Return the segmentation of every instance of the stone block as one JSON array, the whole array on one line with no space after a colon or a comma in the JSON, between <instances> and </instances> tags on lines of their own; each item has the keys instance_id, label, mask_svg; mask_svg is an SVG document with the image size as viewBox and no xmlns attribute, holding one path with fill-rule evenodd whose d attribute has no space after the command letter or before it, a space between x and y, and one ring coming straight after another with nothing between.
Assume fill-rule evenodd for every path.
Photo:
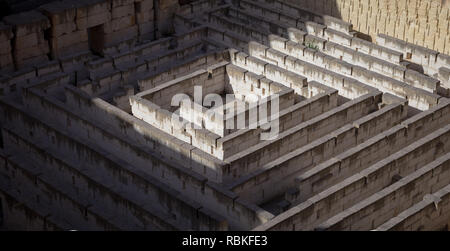
<instances>
[{"instance_id":1,"label":"stone block","mask_svg":"<svg viewBox=\"0 0 450 251\"><path fill-rule=\"evenodd\" d=\"M128 28L123 29L109 34L105 34L104 39L105 43L105 47L109 47L117 44L121 42L129 40L137 37L138 35L138 27L139 26L135 25Z\"/></svg>"},{"instance_id":2,"label":"stone block","mask_svg":"<svg viewBox=\"0 0 450 251\"><path fill-rule=\"evenodd\" d=\"M23 49L35 46L39 44L43 44L46 42L43 38L43 34L39 33L30 33L30 34L23 36L16 37L15 42L15 47L19 49Z\"/></svg>"},{"instance_id":3,"label":"stone block","mask_svg":"<svg viewBox=\"0 0 450 251\"><path fill-rule=\"evenodd\" d=\"M87 16L85 17L77 17L76 21L75 19L76 26L78 30L83 30L87 28L88 24L88 20Z\"/></svg>"},{"instance_id":4,"label":"stone block","mask_svg":"<svg viewBox=\"0 0 450 251\"><path fill-rule=\"evenodd\" d=\"M288 35L290 40L294 42L302 44L307 33L304 32L300 30L293 28L288 28Z\"/></svg>"},{"instance_id":5,"label":"stone block","mask_svg":"<svg viewBox=\"0 0 450 251\"><path fill-rule=\"evenodd\" d=\"M10 53L12 48L11 47L11 43L10 41L6 41L4 42L0 42L0 53L1 55L8 54Z\"/></svg>"},{"instance_id":6,"label":"stone block","mask_svg":"<svg viewBox=\"0 0 450 251\"><path fill-rule=\"evenodd\" d=\"M7 54L0 54L0 68L4 69L8 66L12 65L13 63L13 59L11 54L9 53Z\"/></svg>"},{"instance_id":7,"label":"stone block","mask_svg":"<svg viewBox=\"0 0 450 251\"><path fill-rule=\"evenodd\" d=\"M120 6L118 7L114 7L112 10L112 19L116 19L119 18L133 15L135 10L133 4L129 4L129 5Z\"/></svg>"},{"instance_id":8,"label":"stone block","mask_svg":"<svg viewBox=\"0 0 450 251\"><path fill-rule=\"evenodd\" d=\"M56 38L52 38L52 47L55 49L59 49L68 47L74 44L76 44L82 42L87 42L88 40L88 34L86 30L80 30L82 31L78 31L67 34L62 35Z\"/></svg>"},{"instance_id":9,"label":"stone block","mask_svg":"<svg viewBox=\"0 0 450 251\"><path fill-rule=\"evenodd\" d=\"M133 16L125 16L123 17L111 20L110 22L105 23L104 28L104 33L108 34L109 33L115 32L135 25L135 17Z\"/></svg>"},{"instance_id":10,"label":"stone block","mask_svg":"<svg viewBox=\"0 0 450 251\"><path fill-rule=\"evenodd\" d=\"M46 29L50 28L50 22L46 16L36 10L32 10L34 11L24 12L4 17L3 21L7 24L14 26L15 31L15 35L18 37L27 35L33 33L42 33Z\"/></svg>"},{"instance_id":11,"label":"stone block","mask_svg":"<svg viewBox=\"0 0 450 251\"><path fill-rule=\"evenodd\" d=\"M84 3L84 7L85 5L87 8L87 16L90 16L108 12L109 14L111 11L111 0L81 0L80 2Z\"/></svg>"},{"instance_id":12,"label":"stone block","mask_svg":"<svg viewBox=\"0 0 450 251\"><path fill-rule=\"evenodd\" d=\"M112 8L121 7L119 6L133 5L135 1L138 2L142 0L112 0Z\"/></svg>"},{"instance_id":13,"label":"stone block","mask_svg":"<svg viewBox=\"0 0 450 251\"><path fill-rule=\"evenodd\" d=\"M47 63L37 66L39 67L35 67L38 76L42 76L61 71L59 61L52 61Z\"/></svg>"},{"instance_id":14,"label":"stone block","mask_svg":"<svg viewBox=\"0 0 450 251\"><path fill-rule=\"evenodd\" d=\"M45 54L41 54L35 53L39 55L26 58L22 58L15 56L16 67L20 69L23 68L31 66L37 65L48 62L48 56ZM45 49L44 49L41 51L45 51Z\"/></svg>"},{"instance_id":15,"label":"stone block","mask_svg":"<svg viewBox=\"0 0 450 251\"><path fill-rule=\"evenodd\" d=\"M147 12L154 9L153 0L135 0L136 8L136 13L140 13Z\"/></svg>"},{"instance_id":16,"label":"stone block","mask_svg":"<svg viewBox=\"0 0 450 251\"><path fill-rule=\"evenodd\" d=\"M12 26L4 24L3 22L0 22L0 42L8 41L8 40L12 39L14 35L12 30Z\"/></svg>"},{"instance_id":17,"label":"stone block","mask_svg":"<svg viewBox=\"0 0 450 251\"><path fill-rule=\"evenodd\" d=\"M312 22L309 22L309 21L305 23L308 34L311 34L319 37L323 37L324 36L324 32L326 28L326 26Z\"/></svg>"},{"instance_id":18,"label":"stone block","mask_svg":"<svg viewBox=\"0 0 450 251\"><path fill-rule=\"evenodd\" d=\"M258 58L263 57L265 57L266 53L266 51L268 48L268 47L256 42L250 41L248 47L249 45L249 53L250 55Z\"/></svg>"},{"instance_id":19,"label":"stone block","mask_svg":"<svg viewBox=\"0 0 450 251\"><path fill-rule=\"evenodd\" d=\"M73 7L69 2L61 1L56 1L41 6L39 7L39 11L40 11L46 16L47 16L51 23L51 25L59 25L61 24L73 22L76 16L77 12L76 8Z\"/></svg>"},{"instance_id":20,"label":"stone block","mask_svg":"<svg viewBox=\"0 0 450 251\"><path fill-rule=\"evenodd\" d=\"M19 61L21 60L30 58L38 56L45 55L48 53L49 53L49 48L48 44L39 44L34 46L21 49L18 49L14 51L14 57L18 59Z\"/></svg>"},{"instance_id":21,"label":"stone block","mask_svg":"<svg viewBox=\"0 0 450 251\"><path fill-rule=\"evenodd\" d=\"M268 36L269 43L271 48L282 51L284 51L286 47L286 43L288 40L276 35L271 34L271 35Z\"/></svg>"},{"instance_id":22,"label":"stone block","mask_svg":"<svg viewBox=\"0 0 450 251\"><path fill-rule=\"evenodd\" d=\"M64 34L68 34L73 32L77 30L77 23L75 22L67 22L69 23L65 23L56 25L52 25L51 30L52 28L52 37L58 37Z\"/></svg>"},{"instance_id":23,"label":"stone block","mask_svg":"<svg viewBox=\"0 0 450 251\"><path fill-rule=\"evenodd\" d=\"M89 28L103 24L111 20L111 13L109 12L101 12L99 13L98 13L90 15L87 16L87 22L86 27Z\"/></svg>"},{"instance_id":24,"label":"stone block","mask_svg":"<svg viewBox=\"0 0 450 251\"><path fill-rule=\"evenodd\" d=\"M153 22L155 18L154 17L154 12L152 11L143 11L145 12L140 12L136 13L136 22L138 23L142 23Z\"/></svg>"},{"instance_id":25,"label":"stone block","mask_svg":"<svg viewBox=\"0 0 450 251\"><path fill-rule=\"evenodd\" d=\"M138 24L139 29L139 33L140 35L151 34L149 33L153 34L155 30L155 23L153 22L149 22L145 23L142 23Z\"/></svg>"}]
</instances>

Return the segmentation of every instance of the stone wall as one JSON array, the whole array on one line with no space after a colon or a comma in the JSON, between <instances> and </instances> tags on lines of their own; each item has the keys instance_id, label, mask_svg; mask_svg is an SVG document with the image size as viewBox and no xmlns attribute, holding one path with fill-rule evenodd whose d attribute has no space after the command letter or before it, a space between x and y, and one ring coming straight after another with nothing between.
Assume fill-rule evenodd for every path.
<instances>
[{"instance_id":1,"label":"stone wall","mask_svg":"<svg viewBox=\"0 0 450 251\"><path fill-rule=\"evenodd\" d=\"M331 218L318 226L319 230L334 230L338 229L346 231L367 231L375 228L379 226L390 219L394 218L398 213L408 209L422 201L421 198L432 196L446 186L450 180L449 163L449 153L423 167L392 185L384 189L354 206ZM369 217L369 212L372 212Z\"/></svg>"},{"instance_id":2,"label":"stone wall","mask_svg":"<svg viewBox=\"0 0 450 251\"><path fill-rule=\"evenodd\" d=\"M178 1L174 0L99 0L91 1L63 0L61 1L53 1L40 6L36 10L14 14L4 17L0 23L0 70L19 69L70 55L90 50L99 54L120 52L129 48L139 41L153 40L164 35L169 35L173 32L172 18L179 6Z\"/></svg>"},{"instance_id":3,"label":"stone wall","mask_svg":"<svg viewBox=\"0 0 450 251\"><path fill-rule=\"evenodd\" d=\"M284 2L300 6L306 9L340 18L353 24L355 30L370 35L374 41L377 34L384 33L406 41L438 51L442 53L450 54L450 34L449 30L450 18L450 1L438 0L335 0L282 0L278 2Z\"/></svg>"},{"instance_id":4,"label":"stone wall","mask_svg":"<svg viewBox=\"0 0 450 251\"><path fill-rule=\"evenodd\" d=\"M382 167L389 164L389 158L385 158L386 154L382 152L390 151L397 154L391 159L395 159L392 165L397 166L401 166L406 165L405 169L416 170L411 163L418 164L418 167L425 165L419 162L426 158L436 158L443 154L446 147L443 143L439 144L440 140L445 141L444 133L448 133L448 128L443 129L421 140L416 140L429 132L422 132L423 125L429 125L430 131L444 125L448 125L449 116L447 114L450 107L448 103L444 103L430 110L421 116L411 118L403 122L400 126L396 126L372 139L362 144L350 152L346 152L308 170L298 177L296 181L299 186L300 193L318 195L309 200L308 196L301 198L302 203L292 209L293 215L287 218L280 217L260 228L257 230L276 230L307 229L311 226L299 224L300 222L304 223L304 215L320 214L316 212L323 206L316 208L316 204L312 203L312 199L324 199L325 204L329 203L325 200L339 200L343 198L336 195L334 197L330 194L333 188L326 190L328 192L322 192L325 185L338 184L345 187L345 182L337 183L332 183L332 179L336 178L338 173L346 173L349 166L354 166L353 172L348 173L349 176L361 170L365 167L371 167L349 179L348 182L358 180L364 181L364 177L374 177L380 183L379 174L368 174L374 170L382 170L376 166L379 165ZM356 194L365 191L361 188L351 189ZM406 148L403 142L416 142ZM390 172L393 168L386 167L387 172L394 174L398 174L398 172ZM333 166L329 163L334 163L339 162L333 169L326 167ZM348 189L344 194L350 196L351 192ZM382 145L389 145L389 148L383 148ZM317 177L312 180L313 174ZM331 197L324 198L325 194ZM415 156L420 156L414 161ZM315 217L309 219L314 221ZM351 200L356 198L351 196ZM420 151L420 155L416 153Z\"/></svg>"},{"instance_id":5,"label":"stone wall","mask_svg":"<svg viewBox=\"0 0 450 251\"><path fill-rule=\"evenodd\" d=\"M247 229L258 225L274 216L254 205L241 200L234 194L227 191L197 174L168 159L162 160L157 160L156 153L147 148L141 149L127 139L121 138L115 138L106 126L102 126L104 129L98 127L91 123L84 123L80 117L58 105L58 101L48 97L46 98L38 91L31 91L27 93L27 103L44 114L54 114L58 113L58 120L50 127L44 123L39 122L39 126L34 127L37 131L33 133L35 136L40 135L46 137L50 141L51 135L54 135L54 139L61 143L61 149L66 149L62 151L75 151L73 147L80 149L80 153L77 157L84 159L88 162L92 161L94 162L103 159L110 159L114 155L118 155L132 157L127 161L133 162L138 169L134 169L142 175L154 177L162 183L161 186L168 186L184 194L185 198L195 201L201 200L206 203L208 207L218 208L215 204L220 204L220 212L208 212L208 214L232 214L235 219L231 225L237 229ZM101 138L106 141L102 143L111 147L109 150L116 149L113 155L103 156L100 154L99 149L95 150L95 144L90 141L89 146L87 146L87 141L81 142L82 141L75 142L71 141L66 133L62 134L57 132L56 128L60 126L60 123L68 123L72 126L64 125L66 128L70 128L72 134L83 133L95 136L98 141ZM2 105L2 109L8 110L8 114L12 113L16 125L22 124L27 127L34 123L39 121L35 118L31 119L36 122L28 121L27 123L23 112L19 111L17 107L10 106L6 101ZM45 101L43 106L34 104L42 102L37 100ZM131 167L131 165L122 162L122 167L126 166ZM18 126L16 127L20 130L29 130ZM90 127L89 132L82 128ZM170 156L170 152L163 155ZM42 109L46 110L49 111L44 113ZM96 116L102 116L98 112ZM157 149L161 152L165 149ZM41 118L46 120L49 118Z\"/></svg>"},{"instance_id":6,"label":"stone wall","mask_svg":"<svg viewBox=\"0 0 450 251\"><path fill-rule=\"evenodd\" d=\"M450 218L449 214L450 212L449 208L450 204L450 186L446 186L446 187L431 195L425 196L423 200L404 212L377 228L376 230L381 231L432 231L437 229L441 229L445 230Z\"/></svg>"},{"instance_id":7,"label":"stone wall","mask_svg":"<svg viewBox=\"0 0 450 251\"><path fill-rule=\"evenodd\" d=\"M435 203L450 191L441 188L449 183L450 137L450 93L450 56L387 35L377 34L377 44L369 42L349 23L333 16L340 16L337 1L316 0L311 8L305 0L300 8L284 4L279 0L239 0L227 1L205 0L63 0L40 6L34 11L5 17L0 23L1 66L0 75L4 97L0 101L1 140L0 159L0 197L7 227L32 229L127 230L179 229L188 230L282 230L395 228L422 228L414 217L430 213L430 199ZM273 108L269 97L279 94L280 106L276 139L262 141L260 135L268 131L267 123L256 129L225 129L225 120L211 122L206 116L207 107L182 106L180 113L185 122L201 125L202 129L175 129L170 116L179 112L169 104L173 95L183 93L194 96L194 85L202 85L204 94L237 94L237 99L217 109L225 110L245 100L252 104L258 99ZM249 109L231 116L249 115L248 123L252 115ZM171 24L172 16L176 24L175 35ZM436 222L441 224L446 216L442 214ZM320 8L332 15L318 14ZM403 211L401 220L396 215Z\"/></svg>"}]
</instances>

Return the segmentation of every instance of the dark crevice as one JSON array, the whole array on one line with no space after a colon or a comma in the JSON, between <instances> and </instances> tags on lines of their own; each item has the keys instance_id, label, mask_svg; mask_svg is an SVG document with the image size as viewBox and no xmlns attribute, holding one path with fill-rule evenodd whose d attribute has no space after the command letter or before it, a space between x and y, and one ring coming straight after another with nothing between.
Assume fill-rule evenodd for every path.
<instances>
[{"instance_id":1,"label":"dark crevice","mask_svg":"<svg viewBox=\"0 0 450 251\"><path fill-rule=\"evenodd\" d=\"M88 31L88 39L89 47L91 51L94 55L97 55L103 57L104 55L104 51L103 53L105 41L104 34L104 24L102 24L87 29Z\"/></svg>"},{"instance_id":2,"label":"dark crevice","mask_svg":"<svg viewBox=\"0 0 450 251\"><path fill-rule=\"evenodd\" d=\"M44 31L44 40L48 43L49 49L49 53L47 53L48 58L49 60L53 60L55 55L54 49L51 42L52 29L50 28L45 30Z\"/></svg>"},{"instance_id":3,"label":"dark crevice","mask_svg":"<svg viewBox=\"0 0 450 251\"><path fill-rule=\"evenodd\" d=\"M15 71L18 70L19 66L18 67L17 57L15 56L16 52L16 35L17 31L16 27L13 27L12 33L13 31L13 36L10 41L11 51L12 58L13 62L14 69Z\"/></svg>"}]
</instances>

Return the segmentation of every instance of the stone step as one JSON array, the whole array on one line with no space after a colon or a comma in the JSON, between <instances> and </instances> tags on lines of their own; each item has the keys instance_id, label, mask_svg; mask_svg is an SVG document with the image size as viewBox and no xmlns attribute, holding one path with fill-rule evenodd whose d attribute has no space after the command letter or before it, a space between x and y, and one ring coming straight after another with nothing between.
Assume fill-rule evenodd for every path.
<instances>
[{"instance_id":1,"label":"stone step","mask_svg":"<svg viewBox=\"0 0 450 251\"><path fill-rule=\"evenodd\" d=\"M376 91L376 89L354 79L332 71L325 68L323 64L318 63L314 64L310 63L310 58L299 59L295 57L296 53L292 52L288 55L282 52L267 47L256 42L250 42L249 45L250 55L257 58L300 75L307 77L309 81L316 81L326 85L339 91L339 95L349 99L353 99L362 95ZM313 55L314 51L306 47L305 52L310 51ZM304 48L299 47L299 51Z\"/></svg>"},{"instance_id":2,"label":"stone step","mask_svg":"<svg viewBox=\"0 0 450 251\"><path fill-rule=\"evenodd\" d=\"M100 209L99 216L106 221L111 221L112 225L124 230L128 230L140 228L143 230L154 230L163 227L170 229L183 229L187 227L176 224L169 214L164 213L158 209L151 206L144 206L131 194L117 186L113 179L106 179L109 175L98 170L93 172L86 161L81 163L72 161L67 156L58 158L58 152L44 143L47 139L38 140L39 143L34 143L24 139L16 132L4 128L7 138L17 140L17 145L13 145L11 140L8 142L10 147L16 151L28 151L30 159L23 158L15 161L16 165L21 166L26 169L32 162L40 168L40 174L38 178L43 182L54 188L55 191L63 191L69 200L78 201L84 207L90 209L90 207ZM38 158L39 156L31 153L38 153L43 150L36 146L42 146L47 153L47 158L51 159L55 169L44 168L50 165L43 160ZM146 216L144 221L140 223L141 218L131 215L127 215L126 213L134 212L140 212ZM71 177L77 177L72 179L72 186L67 186ZM61 169L67 171L70 173L62 173ZM78 220L74 220L71 224L76 224ZM82 227L82 223L77 227ZM121 216L121 212L125 213Z\"/></svg>"},{"instance_id":3,"label":"stone step","mask_svg":"<svg viewBox=\"0 0 450 251\"><path fill-rule=\"evenodd\" d=\"M283 64L283 60L287 68L297 72L299 72L298 67L292 65L291 61L285 60L289 56L295 57L306 67L311 67L310 61L313 65L322 68L323 66L341 73L339 74L330 71L328 75L342 76L344 79L348 78L349 83L351 80L369 84L372 88L374 87L384 92L388 92L393 94L410 100L410 105L421 110L425 110L437 104L440 96L409 85L397 80L370 71L364 68L354 65L348 64L348 63L342 66L342 62L333 57L327 58L322 55L322 57L318 57L321 53L309 48L303 48L298 46L293 50L303 50L303 53L299 52L295 52L287 47L281 51L276 50L276 52L265 49L266 52L266 56L278 62L278 64ZM259 46L259 52L255 51L257 47L252 47L250 55L254 55L253 51L260 54L264 47ZM341 70L345 68L345 72ZM287 40L286 45L289 44ZM285 41L280 38L279 40Z\"/></svg>"},{"instance_id":4,"label":"stone step","mask_svg":"<svg viewBox=\"0 0 450 251\"><path fill-rule=\"evenodd\" d=\"M308 212L300 211L298 217L302 217L302 226L298 227L303 230L313 229L315 225L352 206L395 182L445 154L450 147L446 145L447 140L450 136L450 126L447 126L417 141L398 152L393 154L370 167L348 170L346 166L342 166L342 169L329 171L323 169L315 173L320 177L315 179L310 175L308 179L306 174L297 180L298 189L296 194L290 198L291 205L302 207L299 202L310 204L314 207L314 212L320 211L320 213L309 214ZM311 217L302 216L308 213ZM302 197L299 201L297 196ZM304 194L303 198L300 194Z\"/></svg>"},{"instance_id":5,"label":"stone step","mask_svg":"<svg viewBox=\"0 0 450 251\"><path fill-rule=\"evenodd\" d=\"M287 128L281 132L276 140L262 142L251 147L230 158L224 160L230 164L230 171L233 175L234 179L241 177L243 178L255 172L277 158L281 158L285 155L332 132L345 125L353 122L368 115L378 105L377 101L373 101L373 96L367 96L351 101L343 105L328 110L313 116L305 117L305 120L295 123L293 127ZM302 109L294 110L295 106L288 110L295 118L297 113L303 114ZM400 122L403 116L400 111L394 121ZM316 98L313 98L303 102L307 104ZM259 159L253 165L249 160ZM361 109L365 105L369 106ZM301 107L301 102L298 107ZM394 109L398 111L401 109ZM360 137L363 137L361 133Z\"/></svg>"},{"instance_id":6,"label":"stone step","mask_svg":"<svg viewBox=\"0 0 450 251\"><path fill-rule=\"evenodd\" d=\"M423 231L448 230L448 220L450 217L449 203L450 195L450 184L433 194L425 195L423 200L415 204L377 228L376 231Z\"/></svg>"},{"instance_id":7,"label":"stone step","mask_svg":"<svg viewBox=\"0 0 450 251\"><path fill-rule=\"evenodd\" d=\"M403 57L405 60L422 66L425 73L431 76L438 72L440 67L445 66L449 66L450 60L450 56L427 48L404 41L390 36L385 34L378 34L376 40L377 44L391 49L398 52L403 53Z\"/></svg>"},{"instance_id":8,"label":"stone step","mask_svg":"<svg viewBox=\"0 0 450 251\"><path fill-rule=\"evenodd\" d=\"M104 159L102 163L109 163L107 166L113 167L114 166L129 176L131 180L139 180L146 184L147 189L156 189L158 194L165 194L169 200L164 202L174 205L181 203L179 208L186 207L185 212L178 212L178 216L180 217L185 213L189 211L196 211L200 208L197 203L183 198L182 200L179 196L179 193L169 188L141 170L134 165L121 158L115 157L119 155L110 154L107 149L100 147L97 142L92 140L92 138L85 138L80 134L76 137L68 136L68 132L63 132L52 129L57 134L78 145L80 143L95 155ZM140 204L139 201L144 201L149 199L146 195L150 190L144 193L141 189L140 193L135 192L136 188L134 183L130 183L128 189L134 189L132 193L130 192L132 196L124 197L130 199L134 198L135 204ZM89 156L76 158L71 154L72 150L67 149L67 153L63 156L70 162L76 163L80 161L86 162L86 165L93 160L87 157ZM58 153L63 154L62 150L54 149L54 153ZM46 138L42 142L48 142L52 140ZM100 178L106 174L98 174ZM218 216L212 215L208 217L216 217ZM114 182L112 178L110 182ZM177 220L181 222L181 218ZM222 221L220 218L218 221Z\"/></svg>"},{"instance_id":9,"label":"stone step","mask_svg":"<svg viewBox=\"0 0 450 251\"><path fill-rule=\"evenodd\" d=\"M375 229L401 213L415 204L420 202L426 195L435 193L449 184L450 180L450 152L435 161L421 168L390 186L351 207L318 225L317 230L334 230L365 231Z\"/></svg>"},{"instance_id":10,"label":"stone step","mask_svg":"<svg viewBox=\"0 0 450 251\"><path fill-rule=\"evenodd\" d=\"M42 217L46 221L57 226L62 230L72 230L76 229L95 230L118 230L118 228L108 221L102 212L94 211L90 210L87 202L71 196L70 187L60 185L55 187L46 182L47 179L43 173L41 168L34 163L29 162L25 156L18 157L10 154L7 159L8 171L16 170L16 177L12 180L14 189L10 189L9 192L15 198L23 201L24 205ZM47 196L51 192L56 193L58 196L54 198ZM43 225L41 230L46 230ZM61 205L66 202L65 206Z\"/></svg>"},{"instance_id":11,"label":"stone step","mask_svg":"<svg viewBox=\"0 0 450 251\"><path fill-rule=\"evenodd\" d=\"M48 98L34 96L35 100L39 99L49 105L55 109L60 113L59 118L64 120L57 122L53 119L49 119L46 123L46 126L53 124L58 130L53 129L56 134L61 136L70 138L66 130L70 128L72 135L80 135L84 134L91 140L95 139L95 143L91 141L93 146L96 146L98 142L106 141L110 143L103 144L103 150L98 148L96 156L109 158L112 156L119 156L123 159L133 158L134 162L132 164L128 162L128 166L135 167L142 172L138 177L145 173L168 186L169 185L176 190L183 192L188 199L197 200L201 196L200 198L208 198L208 206L214 205L218 209L218 214L232 215L232 218L238 217L235 212L224 212L223 208L233 200L223 200L223 196L230 198L235 195L222 192L210 182L202 176L189 169L174 163L174 159L161 159L155 155L156 153L143 145L138 145L135 143L130 144L130 139L126 139L119 134L107 133L108 129L101 129L83 119L75 118L79 115L72 114L74 110L70 112L60 106L55 106L54 101L50 102ZM220 228L229 226L223 225L223 221L220 215L204 215L204 219L212 223L216 222L218 225L212 224L212 227L216 226ZM241 210L247 213L255 212L253 208L245 204L238 203L234 205L237 210ZM223 195L221 201L215 200L215 197L211 197L212 193L201 193L202 185L209 191L215 191ZM234 222L232 226L241 229L245 229L242 224L254 224L246 221L252 219L240 218L244 221L240 223L240 228L238 223ZM72 124L68 126L61 127L54 124L68 123ZM40 105L33 105L33 110L40 109ZM182 177L190 177L190 179L184 181L179 179ZM27 114L26 116L36 120L32 114ZM8 109L19 109L10 107L13 103L9 103ZM21 128L20 123L11 122ZM68 152L73 152L73 149L67 149ZM67 116L69 116L70 120L66 120ZM68 142L74 142L73 138ZM29 100L33 100L30 95ZM164 167L164 172L161 171ZM165 149L158 149L163 151ZM75 145L79 145L80 142Z\"/></svg>"},{"instance_id":12,"label":"stone step","mask_svg":"<svg viewBox=\"0 0 450 251\"><path fill-rule=\"evenodd\" d=\"M360 144L372 140L372 137L394 126L402 121L404 117L400 116L397 120L393 120L374 131L368 130L366 135L362 141L358 141L358 137L361 137L358 128L359 123L348 124L337 130L287 154L265 165L257 171L252 173L237 180L228 188L248 200L259 204L269 201L277 196L279 196L294 185L295 177L302 173L307 171L319 164L328 160L344 152L349 148L356 147ZM376 123L378 117L374 117L367 125L370 127L371 123ZM389 115L389 107L382 111ZM360 120L366 123L366 119L363 118Z\"/></svg>"}]
</instances>

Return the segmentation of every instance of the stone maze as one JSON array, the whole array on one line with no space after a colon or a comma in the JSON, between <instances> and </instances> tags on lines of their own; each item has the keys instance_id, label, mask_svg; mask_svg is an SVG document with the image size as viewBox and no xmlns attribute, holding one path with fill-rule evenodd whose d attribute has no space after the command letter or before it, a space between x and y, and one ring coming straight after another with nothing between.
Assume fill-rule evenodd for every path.
<instances>
[{"instance_id":1,"label":"stone maze","mask_svg":"<svg viewBox=\"0 0 450 251\"><path fill-rule=\"evenodd\" d=\"M406 23L401 33L372 28L370 23L354 25L344 20L359 6L369 5L368 1L205 0L189 1L161 0L62 0L39 3L7 16L0 21L0 115L1 127L0 172L0 229L11 230L260 230L377 230L447 230L450 219L450 35L450 9L445 1L426 0L418 16L429 15L427 27L436 20L439 36L428 35L444 44L430 44L417 34L409 38ZM419 7L415 0L377 1L378 8L388 2ZM183 100L174 106L174 96L182 94ZM364 6L358 14L364 16Z\"/></svg>"}]
</instances>

